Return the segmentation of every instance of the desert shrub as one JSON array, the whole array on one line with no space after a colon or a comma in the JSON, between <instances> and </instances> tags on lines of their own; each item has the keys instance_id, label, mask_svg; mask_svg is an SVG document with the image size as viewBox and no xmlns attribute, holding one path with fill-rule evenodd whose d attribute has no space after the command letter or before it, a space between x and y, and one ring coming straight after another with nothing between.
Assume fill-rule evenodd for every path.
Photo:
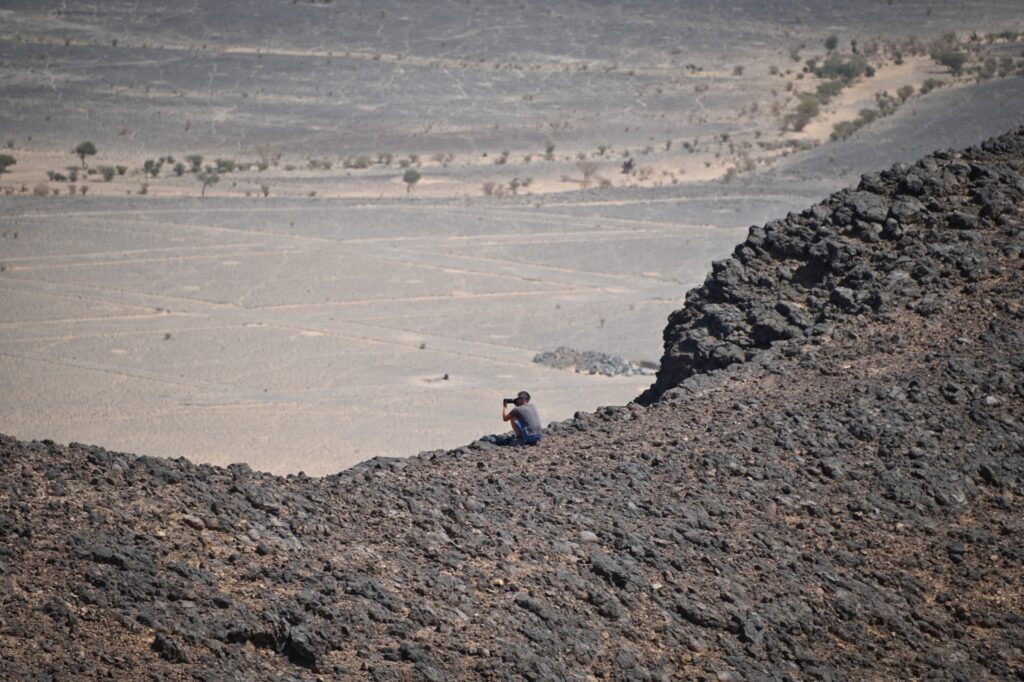
<instances>
[{"instance_id":1,"label":"desert shrub","mask_svg":"<svg viewBox=\"0 0 1024 682\"><path fill-rule=\"evenodd\" d=\"M195 173L199 173L201 171L204 158L203 155L193 154L185 157L190 164L191 168L191 172Z\"/></svg>"},{"instance_id":2,"label":"desert shrub","mask_svg":"<svg viewBox=\"0 0 1024 682\"><path fill-rule=\"evenodd\" d=\"M85 168L86 164L85 160L86 156L91 156L96 154L97 150L94 144L90 141L86 141L81 143L74 148L73 153L80 157L82 163L82 167Z\"/></svg>"},{"instance_id":3,"label":"desert shrub","mask_svg":"<svg viewBox=\"0 0 1024 682\"><path fill-rule=\"evenodd\" d=\"M838 38L835 34L831 34L825 39L823 43L825 48L830 51L835 50L838 45Z\"/></svg>"},{"instance_id":4,"label":"desert shrub","mask_svg":"<svg viewBox=\"0 0 1024 682\"><path fill-rule=\"evenodd\" d=\"M555 144L550 140L545 143L545 153L544 158L548 161L554 161L554 156Z\"/></svg>"},{"instance_id":5,"label":"desert shrub","mask_svg":"<svg viewBox=\"0 0 1024 682\"><path fill-rule=\"evenodd\" d=\"M15 158L13 156L5 154L0 154L0 175L8 171L9 168L17 163Z\"/></svg>"},{"instance_id":6,"label":"desert shrub","mask_svg":"<svg viewBox=\"0 0 1024 682\"><path fill-rule=\"evenodd\" d=\"M949 69L951 73L958 76L962 74L965 65L969 57L966 53L953 49L944 49L933 52L931 56L935 61Z\"/></svg>"},{"instance_id":7,"label":"desert shrub","mask_svg":"<svg viewBox=\"0 0 1024 682\"><path fill-rule=\"evenodd\" d=\"M839 94L847 83L840 79L834 79L818 84L816 91L816 95L821 104L828 104L831 99Z\"/></svg>"},{"instance_id":8,"label":"desert shrub","mask_svg":"<svg viewBox=\"0 0 1024 682\"><path fill-rule=\"evenodd\" d=\"M405 169L410 168L411 164L410 160L404 158L399 160L398 164L400 168Z\"/></svg>"},{"instance_id":9,"label":"desert shrub","mask_svg":"<svg viewBox=\"0 0 1024 682\"><path fill-rule=\"evenodd\" d=\"M736 76L742 76L744 72L744 66L740 65L736 65L733 69L733 75Z\"/></svg>"},{"instance_id":10,"label":"desert shrub","mask_svg":"<svg viewBox=\"0 0 1024 682\"><path fill-rule=\"evenodd\" d=\"M33 188L33 195L37 197L44 197L50 195L50 188L47 182L41 182Z\"/></svg>"},{"instance_id":11,"label":"desert shrub","mask_svg":"<svg viewBox=\"0 0 1024 682\"><path fill-rule=\"evenodd\" d=\"M373 163L372 158L366 155L358 155L360 156L350 157L343 162L343 167L351 169L365 169L370 167Z\"/></svg>"},{"instance_id":12,"label":"desert shrub","mask_svg":"<svg viewBox=\"0 0 1024 682\"><path fill-rule=\"evenodd\" d=\"M510 155L509 150L503 150L495 160L494 163L497 165L504 165L507 161Z\"/></svg>"},{"instance_id":13,"label":"desert shrub","mask_svg":"<svg viewBox=\"0 0 1024 682\"><path fill-rule=\"evenodd\" d=\"M188 168L180 161L175 163L173 168L174 174L178 177L182 177L185 172Z\"/></svg>"},{"instance_id":14,"label":"desert shrub","mask_svg":"<svg viewBox=\"0 0 1024 682\"><path fill-rule=\"evenodd\" d=\"M99 170L105 182L110 182L116 174L116 169L112 166L100 166Z\"/></svg>"},{"instance_id":15,"label":"desert shrub","mask_svg":"<svg viewBox=\"0 0 1024 682\"><path fill-rule=\"evenodd\" d=\"M901 102L906 102L914 93L914 87L911 85L905 85L897 90L897 95Z\"/></svg>"},{"instance_id":16,"label":"desert shrub","mask_svg":"<svg viewBox=\"0 0 1024 682\"><path fill-rule=\"evenodd\" d=\"M268 197L270 192L270 188L269 184L264 183L260 185L260 190L264 197Z\"/></svg>"},{"instance_id":17,"label":"desert shrub","mask_svg":"<svg viewBox=\"0 0 1024 682\"><path fill-rule=\"evenodd\" d=\"M942 86L942 82L936 79L930 78L923 82L920 88L920 92L922 95L926 94L935 89Z\"/></svg>"},{"instance_id":18,"label":"desert shrub","mask_svg":"<svg viewBox=\"0 0 1024 682\"><path fill-rule=\"evenodd\" d=\"M89 186L84 184L80 187L80 191L79 189L81 195L84 196L86 195L89 188Z\"/></svg>"},{"instance_id":19,"label":"desert shrub","mask_svg":"<svg viewBox=\"0 0 1024 682\"><path fill-rule=\"evenodd\" d=\"M118 164L120 165L115 166L118 176L124 176L127 170L127 166Z\"/></svg>"},{"instance_id":20,"label":"desert shrub","mask_svg":"<svg viewBox=\"0 0 1024 682\"><path fill-rule=\"evenodd\" d=\"M378 156L378 163L385 165L390 165L392 162L394 157L393 154L380 152L377 156Z\"/></svg>"},{"instance_id":21,"label":"desert shrub","mask_svg":"<svg viewBox=\"0 0 1024 682\"><path fill-rule=\"evenodd\" d=\"M485 196L491 196L494 194L496 183L492 181L485 181L482 185L482 191Z\"/></svg>"},{"instance_id":22,"label":"desert shrub","mask_svg":"<svg viewBox=\"0 0 1024 682\"><path fill-rule=\"evenodd\" d=\"M215 162L217 171L219 173L229 173L237 170L237 164L234 160L217 158Z\"/></svg>"},{"instance_id":23,"label":"desert shrub","mask_svg":"<svg viewBox=\"0 0 1024 682\"><path fill-rule=\"evenodd\" d=\"M155 178L157 178L164 162L151 159L144 160L143 168L143 172Z\"/></svg>"},{"instance_id":24,"label":"desert shrub","mask_svg":"<svg viewBox=\"0 0 1024 682\"><path fill-rule=\"evenodd\" d=\"M860 110L859 115L859 119L863 120L865 125L869 124L873 122L879 118L882 114L878 110L870 109L865 108Z\"/></svg>"},{"instance_id":25,"label":"desert shrub","mask_svg":"<svg viewBox=\"0 0 1024 682\"><path fill-rule=\"evenodd\" d=\"M981 66L977 70L979 80L988 80L992 78L996 75L998 68L998 62L996 58L992 57L988 57Z\"/></svg>"},{"instance_id":26,"label":"desert shrub","mask_svg":"<svg viewBox=\"0 0 1024 682\"><path fill-rule=\"evenodd\" d=\"M797 132L802 131L810 121L820 113L820 102L815 95L809 93L805 93L800 96L800 101L795 112L789 115L786 120L788 126Z\"/></svg>"},{"instance_id":27,"label":"desert shrub","mask_svg":"<svg viewBox=\"0 0 1024 682\"><path fill-rule=\"evenodd\" d=\"M141 195L148 195L149 182L142 182L139 189L138 194Z\"/></svg>"},{"instance_id":28,"label":"desert shrub","mask_svg":"<svg viewBox=\"0 0 1024 682\"><path fill-rule=\"evenodd\" d=\"M820 65L816 65L810 69L818 78L833 79L841 79L849 81L862 75L873 75L874 71L863 57L859 55L852 55L844 56L837 54L832 54Z\"/></svg>"},{"instance_id":29,"label":"desert shrub","mask_svg":"<svg viewBox=\"0 0 1024 682\"><path fill-rule=\"evenodd\" d=\"M899 107L902 101L897 98L890 95L885 91L876 94L876 102L878 105L878 111L881 116L888 116L894 113Z\"/></svg>"},{"instance_id":30,"label":"desert shrub","mask_svg":"<svg viewBox=\"0 0 1024 682\"><path fill-rule=\"evenodd\" d=\"M68 172L67 179L72 182L77 182L78 178L78 168L72 166L67 167Z\"/></svg>"},{"instance_id":31,"label":"desert shrub","mask_svg":"<svg viewBox=\"0 0 1024 682\"><path fill-rule=\"evenodd\" d=\"M861 126L855 121L841 121L834 124L830 139L833 141L845 140L857 131Z\"/></svg>"}]
</instances>

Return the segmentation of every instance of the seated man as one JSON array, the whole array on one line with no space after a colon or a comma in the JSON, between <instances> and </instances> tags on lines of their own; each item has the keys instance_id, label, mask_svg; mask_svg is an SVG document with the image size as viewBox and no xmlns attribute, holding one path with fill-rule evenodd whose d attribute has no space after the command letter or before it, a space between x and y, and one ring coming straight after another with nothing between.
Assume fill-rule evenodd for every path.
<instances>
[{"instance_id":1,"label":"seated man","mask_svg":"<svg viewBox=\"0 0 1024 682\"><path fill-rule=\"evenodd\" d=\"M513 429L520 444L534 445L542 439L542 429L539 414L537 408L530 404L530 393L521 390L513 401L515 407L509 411L507 399L503 404L503 421L511 421Z\"/></svg>"}]
</instances>

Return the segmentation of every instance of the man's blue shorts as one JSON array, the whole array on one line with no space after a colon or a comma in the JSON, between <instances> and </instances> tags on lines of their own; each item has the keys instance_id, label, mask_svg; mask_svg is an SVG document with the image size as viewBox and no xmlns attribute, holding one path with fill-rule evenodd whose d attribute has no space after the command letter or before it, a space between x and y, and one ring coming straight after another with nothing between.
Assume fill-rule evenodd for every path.
<instances>
[{"instance_id":1,"label":"man's blue shorts","mask_svg":"<svg viewBox=\"0 0 1024 682\"><path fill-rule=\"evenodd\" d=\"M536 445L542 438L542 434L537 434L535 435L524 435L519 439L521 443L528 445ZM517 428L515 431L517 434L525 432L526 428L522 421L518 420L513 420Z\"/></svg>"}]
</instances>

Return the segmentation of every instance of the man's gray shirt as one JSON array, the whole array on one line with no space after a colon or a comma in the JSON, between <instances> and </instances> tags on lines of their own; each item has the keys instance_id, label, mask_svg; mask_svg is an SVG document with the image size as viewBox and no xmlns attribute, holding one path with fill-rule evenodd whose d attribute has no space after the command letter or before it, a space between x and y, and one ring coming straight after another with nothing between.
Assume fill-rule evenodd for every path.
<instances>
[{"instance_id":1,"label":"man's gray shirt","mask_svg":"<svg viewBox=\"0 0 1024 682\"><path fill-rule=\"evenodd\" d=\"M525 404L516 407L509 413L512 418L518 420L523 427L526 435L542 435L542 427L538 411L532 404Z\"/></svg>"}]
</instances>

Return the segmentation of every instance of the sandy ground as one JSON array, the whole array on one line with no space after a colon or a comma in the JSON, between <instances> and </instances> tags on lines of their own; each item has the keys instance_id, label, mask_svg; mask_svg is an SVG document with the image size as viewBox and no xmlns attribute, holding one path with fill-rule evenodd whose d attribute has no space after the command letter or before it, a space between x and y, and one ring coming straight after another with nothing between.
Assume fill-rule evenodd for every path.
<instances>
[{"instance_id":1,"label":"sandy ground","mask_svg":"<svg viewBox=\"0 0 1024 682\"><path fill-rule=\"evenodd\" d=\"M546 369L531 362L535 353L564 345L656 362L665 318L751 225L806 206L833 188L826 173L766 188L761 179L795 159L828 159L832 149L850 149L849 172L865 172L897 158L884 148L868 154L826 142L834 124L874 104L875 93L938 78L946 94L974 86L970 73L956 80L926 57L909 55L900 66L885 49L871 57L876 76L855 80L799 134L783 128L801 92L813 92L819 80L801 73L802 59L825 56L821 37L836 30L846 38L869 29L836 28L843 6L781 26L775 9L752 5L747 22L647 5L598 13L526 3L515 14L440 3L435 17L408 25L415 13L399 2L362 9L300 5L268 22L277 5L256 3L220 14L143 2L102 11L57 3L14 5L0 12L0 50L11 75L1 87L0 144L18 161L0 181L0 431L17 437L93 442L118 449L225 464L238 460L273 472L329 473L375 455L408 455L501 431L499 399L526 387L548 421L631 399L647 386L650 377L593 377ZM206 190L190 171L176 177L169 160L154 178L142 172L145 160L195 153L243 164ZM932 36L966 20L963 8L949 3L931 19L916 7ZM937 95L914 95L900 113L859 133L914 124L907 118ZM979 30L1005 25L1014 7L994 2L988 12L975 11ZM883 8L872 8L871 30L896 42ZM94 139L100 152L83 163L70 150L83 139ZM929 131L928 148L950 144L940 125ZM97 169L118 164L126 170L106 183ZM47 173L75 170L77 180L47 181ZM401 180L407 165L422 175L411 189ZM364 153L374 162L366 169L344 167Z\"/></svg>"}]
</instances>

